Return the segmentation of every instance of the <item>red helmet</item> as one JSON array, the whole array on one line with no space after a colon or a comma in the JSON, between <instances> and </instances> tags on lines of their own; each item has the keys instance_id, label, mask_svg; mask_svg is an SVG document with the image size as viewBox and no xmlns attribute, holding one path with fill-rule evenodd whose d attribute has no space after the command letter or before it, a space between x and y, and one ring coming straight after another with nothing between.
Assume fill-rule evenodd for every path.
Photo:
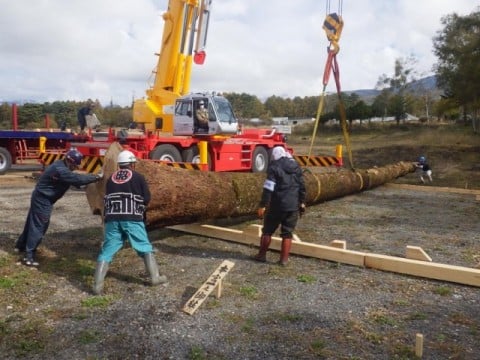
<instances>
[{"instance_id":1,"label":"red helmet","mask_svg":"<svg viewBox=\"0 0 480 360\"><path fill-rule=\"evenodd\" d=\"M83 156L78 150L74 149L71 149L66 153L65 158L69 163L76 166L80 166L81 162L82 162Z\"/></svg>"}]
</instances>

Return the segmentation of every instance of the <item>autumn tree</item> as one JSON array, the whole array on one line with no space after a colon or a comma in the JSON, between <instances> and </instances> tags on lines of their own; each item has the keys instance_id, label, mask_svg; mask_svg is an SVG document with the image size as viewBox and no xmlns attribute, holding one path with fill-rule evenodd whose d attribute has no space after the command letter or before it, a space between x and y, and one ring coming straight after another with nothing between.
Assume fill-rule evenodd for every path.
<instances>
[{"instance_id":1,"label":"autumn tree","mask_svg":"<svg viewBox=\"0 0 480 360\"><path fill-rule=\"evenodd\" d=\"M395 60L393 75L389 76L382 74L377 81L376 90L386 90L390 96L387 102L388 106L388 112L394 116L398 126L400 120L405 119L407 113L412 106L411 97L407 96L408 88L408 84L415 81L416 71L415 73L414 66L417 61L415 57L410 56L406 58L399 58Z\"/></svg>"}]
</instances>

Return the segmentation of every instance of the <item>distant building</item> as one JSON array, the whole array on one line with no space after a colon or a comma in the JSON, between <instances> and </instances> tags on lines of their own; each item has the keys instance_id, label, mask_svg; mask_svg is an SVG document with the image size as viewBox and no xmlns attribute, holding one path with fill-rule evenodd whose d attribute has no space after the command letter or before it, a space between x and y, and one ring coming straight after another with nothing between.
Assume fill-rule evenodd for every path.
<instances>
[{"instance_id":1,"label":"distant building","mask_svg":"<svg viewBox=\"0 0 480 360\"><path fill-rule=\"evenodd\" d=\"M290 119L287 117L273 117L272 120L273 125L287 125L292 126L299 125L312 122L315 121L315 118L302 118Z\"/></svg>"}]
</instances>

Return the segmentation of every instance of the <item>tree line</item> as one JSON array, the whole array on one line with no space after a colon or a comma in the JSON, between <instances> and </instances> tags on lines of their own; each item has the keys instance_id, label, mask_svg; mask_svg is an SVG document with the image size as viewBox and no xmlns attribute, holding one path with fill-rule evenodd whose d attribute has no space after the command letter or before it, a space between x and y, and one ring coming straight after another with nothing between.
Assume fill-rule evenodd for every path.
<instances>
[{"instance_id":1,"label":"tree line","mask_svg":"<svg viewBox=\"0 0 480 360\"><path fill-rule=\"evenodd\" d=\"M479 129L478 110L480 106L480 42L480 7L469 15L461 16L453 13L442 18L443 29L437 32L433 40L434 52L438 59L434 67L437 89L432 89L420 85L412 86L418 78L415 69L415 61L414 57L400 58L395 61L392 74L379 76L376 88L378 94L370 99L355 93L342 93L341 97L344 103L348 120L366 120L376 116L381 118L393 116L398 123L409 113L414 114L422 120L428 121L432 119L461 119L471 122L476 133ZM267 122L274 117L288 117L293 119L316 118L320 96L313 96L286 98L273 95L262 101L256 95L244 93L224 93L223 95L229 100L239 121L245 122L253 118L259 118ZM20 128L30 128L43 127L47 114L52 126L58 126L62 123L71 128L77 127L77 111L88 102L64 101L43 104L27 103L18 106L18 120ZM96 99L96 115L105 126L127 127L132 121L132 106L121 107L110 104L104 106ZM331 119L339 119L337 94L330 94L325 97L325 105L319 121L325 122ZM12 116L11 104L3 103L0 107L0 128L10 128Z\"/></svg>"}]
</instances>

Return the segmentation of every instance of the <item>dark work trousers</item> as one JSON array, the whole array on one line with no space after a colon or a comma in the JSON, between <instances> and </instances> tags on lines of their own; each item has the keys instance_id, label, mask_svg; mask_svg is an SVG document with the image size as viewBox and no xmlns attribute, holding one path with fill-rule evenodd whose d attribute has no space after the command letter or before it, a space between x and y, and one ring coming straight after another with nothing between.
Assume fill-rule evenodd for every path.
<instances>
[{"instance_id":1,"label":"dark work trousers","mask_svg":"<svg viewBox=\"0 0 480 360\"><path fill-rule=\"evenodd\" d=\"M262 235L271 235L275 232L279 225L281 225L280 231L280 235L283 239L292 238L294 229L295 229L299 216L298 211L291 211L287 212L274 209L268 209L265 215L264 222L262 230Z\"/></svg>"},{"instance_id":2,"label":"dark work trousers","mask_svg":"<svg viewBox=\"0 0 480 360\"><path fill-rule=\"evenodd\" d=\"M36 191L35 190L32 194L30 207L22 234L19 237L16 243L16 248L26 252L26 258L33 258L34 255L37 248L40 244L48 228L53 207L51 201Z\"/></svg>"}]
</instances>

